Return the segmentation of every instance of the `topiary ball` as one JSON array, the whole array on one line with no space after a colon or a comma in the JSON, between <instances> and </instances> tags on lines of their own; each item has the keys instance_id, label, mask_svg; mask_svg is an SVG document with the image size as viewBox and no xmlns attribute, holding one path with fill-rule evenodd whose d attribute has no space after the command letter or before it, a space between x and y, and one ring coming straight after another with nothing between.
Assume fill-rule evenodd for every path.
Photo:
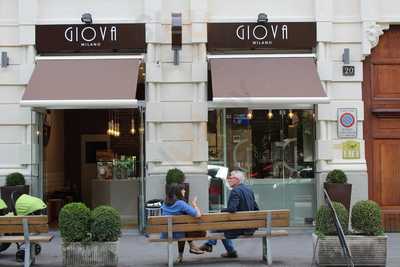
<instances>
[{"instance_id":1,"label":"topiary ball","mask_svg":"<svg viewBox=\"0 0 400 267\"><path fill-rule=\"evenodd\" d=\"M352 208L351 221L353 229L362 234L374 236L378 235L382 235L384 231L382 226L381 219L381 209L377 203L373 201L369 200L358 201Z\"/></svg>"},{"instance_id":2,"label":"topiary ball","mask_svg":"<svg viewBox=\"0 0 400 267\"><path fill-rule=\"evenodd\" d=\"M25 185L25 179L24 175L18 172L14 172L6 176L6 186L12 186Z\"/></svg>"},{"instance_id":3,"label":"topiary ball","mask_svg":"<svg viewBox=\"0 0 400 267\"><path fill-rule=\"evenodd\" d=\"M115 208L108 206L99 206L92 211L92 220L91 229L92 237L93 241L106 242L110 242L117 241L120 235L121 231L121 220L119 212Z\"/></svg>"},{"instance_id":4,"label":"topiary ball","mask_svg":"<svg viewBox=\"0 0 400 267\"><path fill-rule=\"evenodd\" d=\"M342 170L336 169L331 171L327 174L326 181L329 183L338 183L343 184L347 183L347 177L345 173Z\"/></svg>"},{"instance_id":5,"label":"topiary ball","mask_svg":"<svg viewBox=\"0 0 400 267\"><path fill-rule=\"evenodd\" d=\"M328 206L322 206L317 210L316 221L316 231L324 235L337 235L336 228L334 222L334 214ZM338 217L340 223L345 234L348 232L348 226L349 216L348 212L344 206L340 203L336 202L332 202L334 208Z\"/></svg>"},{"instance_id":6,"label":"topiary ball","mask_svg":"<svg viewBox=\"0 0 400 267\"><path fill-rule=\"evenodd\" d=\"M87 241L88 237L90 237L90 215L91 217L90 209L86 207L86 205L82 203L69 203L62 208L59 215L59 228L62 239L66 242L80 242Z\"/></svg>"},{"instance_id":7,"label":"topiary ball","mask_svg":"<svg viewBox=\"0 0 400 267\"><path fill-rule=\"evenodd\" d=\"M184 183L185 179L185 175L180 169L174 168L169 170L168 171L166 175L166 184L170 184L175 183L180 184Z\"/></svg>"}]
</instances>

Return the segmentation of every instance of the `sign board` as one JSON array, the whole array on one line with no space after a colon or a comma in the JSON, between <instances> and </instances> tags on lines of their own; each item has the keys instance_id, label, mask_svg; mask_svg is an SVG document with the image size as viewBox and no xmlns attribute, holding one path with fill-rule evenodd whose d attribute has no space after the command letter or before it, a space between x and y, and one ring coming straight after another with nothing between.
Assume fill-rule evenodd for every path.
<instances>
[{"instance_id":1,"label":"sign board","mask_svg":"<svg viewBox=\"0 0 400 267\"><path fill-rule=\"evenodd\" d=\"M338 111L338 137L341 138L357 138L357 109L355 108L339 108Z\"/></svg>"},{"instance_id":2,"label":"sign board","mask_svg":"<svg viewBox=\"0 0 400 267\"><path fill-rule=\"evenodd\" d=\"M36 25L36 49L38 54L60 53L95 52L107 53L120 52L124 53L131 52L144 52L146 47L145 38L145 24L80 24L58 25Z\"/></svg>"},{"instance_id":3,"label":"sign board","mask_svg":"<svg viewBox=\"0 0 400 267\"><path fill-rule=\"evenodd\" d=\"M354 264L352 260L352 255L346 240L345 235L343 230L336 212L334 208L331 200L329 195L325 189L322 191L324 192L325 200L328 206L331 211L331 214L333 214L333 221L336 229L336 233L338 234L339 241L341 245L343 254L346 259L347 265L348 266L354 266Z\"/></svg>"},{"instance_id":4,"label":"sign board","mask_svg":"<svg viewBox=\"0 0 400 267\"><path fill-rule=\"evenodd\" d=\"M353 66L345 65L344 67L343 65L342 72L343 76L354 76L355 74L355 66Z\"/></svg>"},{"instance_id":5,"label":"sign board","mask_svg":"<svg viewBox=\"0 0 400 267\"><path fill-rule=\"evenodd\" d=\"M342 144L342 155L343 159L360 159L360 142L356 141L347 141Z\"/></svg>"},{"instance_id":6,"label":"sign board","mask_svg":"<svg viewBox=\"0 0 400 267\"><path fill-rule=\"evenodd\" d=\"M313 49L316 45L316 22L272 22L263 24L257 23L208 23L208 38L207 51L232 50L274 49Z\"/></svg>"}]
</instances>

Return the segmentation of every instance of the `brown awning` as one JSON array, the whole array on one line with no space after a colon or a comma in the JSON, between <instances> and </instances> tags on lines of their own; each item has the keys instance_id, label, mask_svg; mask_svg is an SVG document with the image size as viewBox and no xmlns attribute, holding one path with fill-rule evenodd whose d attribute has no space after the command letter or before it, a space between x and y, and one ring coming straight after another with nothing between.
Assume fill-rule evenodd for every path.
<instances>
[{"instance_id":1,"label":"brown awning","mask_svg":"<svg viewBox=\"0 0 400 267\"><path fill-rule=\"evenodd\" d=\"M225 106L235 106L255 104L316 104L329 102L329 99L323 89L317 71L316 65L313 58L280 57L280 58L210 58L212 81L213 102L225 104Z\"/></svg>"},{"instance_id":2,"label":"brown awning","mask_svg":"<svg viewBox=\"0 0 400 267\"><path fill-rule=\"evenodd\" d=\"M24 106L52 108L99 108L122 107L133 107L137 105L136 92L139 65L141 59L127 58L116 58L91 59L85 58L81 59L75 57L66 59L45 59L37 61L36 66L20 103Z\"/></svg>"}]
</instances>

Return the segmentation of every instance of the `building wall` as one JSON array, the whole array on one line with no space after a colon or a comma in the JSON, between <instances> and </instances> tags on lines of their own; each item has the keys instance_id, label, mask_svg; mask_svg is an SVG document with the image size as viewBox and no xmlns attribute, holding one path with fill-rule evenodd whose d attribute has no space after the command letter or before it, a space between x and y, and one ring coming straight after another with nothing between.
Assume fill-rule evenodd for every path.
<instances>
[{"instance_id":1,"label":"building wall","mask_svg":"<svg viewBox=\"0 0 400 267\"><path fill-rule=\"evenodd\" d=\"M165 173L171 168L179 168L184 171L191 186L190 191L192 196L196 195L203 210L208 210L208 192L207 167L208 155L207 132L207 76L206 43L207 39L206 22L207 2L200 0L173 0L169 1L149 0L146 4L146 16L148 20L146 26L147 57L146 64L147 97L146 110L146 158L147 162L146 193L146 199L158 198L163 196L165 180ZM171 46L171 13L182 13L182 49L179 53L179 65L174 65L173 60L174 55Z\"/></svg>"},{"instance_id":2,"label":"building wall","mask_svg":"<svg viewBox=\"0 0 400 267\"><path fill-rule=\"evenodd\" d=\"M12 171L20 171L27 175L31 174L30 165L30 140L32 124L30 110L20 107L18 103L34 67L34 24L39 23L80 23L80 15L86 12L93 13L94 23L133 22L146 22L146 39L147 43L146 68L147 89L146 120L147 198L161 197L163 174L171 167L181 167L188 175L188 179L196 185L191 192L198 195L204 209L207 201L206 185L207 145L207 105L206 98L207 66L206 56L207 22L255 21L258 13L263 12L268 14L270 21L317 21L317 47L316 51L319 76L332 103L317 106L317 138L316 145L317 167L317 188L319 193L327 171L336 168L345 169L353 186L353 201L368 198L368 187L363 138L363 109L361 83L363 78L362 61L377 43L380 36L390 23L400 23L400 4L395 0L306 0L302 1L288 0L257 0L250 3L237 0L172 0L168 1L156 0L122 0L114 1L96 0L86 1L72 0L67 2L58 0L0 0L0 50L8 52L10 59L10 67L0 69L0 152L0 178ZM337 111L339 107L356 107L358 115L358 135L356 140L361 143L361 158L357 160L342 160L342 139L337 138ZM183 13L183 46L180 52L180 64L176 66L172 64L173 54L170 46L171 12ZM355 77L345 77L341 75L343 48L350 48L351 64L355 66Z\"/></svg>"}]
</instances>

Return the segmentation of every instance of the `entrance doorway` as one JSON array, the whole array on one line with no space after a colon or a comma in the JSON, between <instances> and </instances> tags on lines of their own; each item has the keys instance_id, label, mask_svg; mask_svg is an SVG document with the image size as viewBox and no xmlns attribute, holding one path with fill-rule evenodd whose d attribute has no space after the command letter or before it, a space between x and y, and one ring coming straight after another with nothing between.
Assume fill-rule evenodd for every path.
<instances>
[{"instance_id":1,"label":"entrance doorway","mask_svg":"<svg viewBox=\"0 0 400 267\"><path fill-rule=\"evenodd\" d=\"M366 142L366 156L368 171L368 176L369 198L375 201L381 206L385 231L400 231L400 196L399 192L400 184L400 170L399 166L400 150L400 52L398 48L400 45L400 26L391 26L389 30L381 37L378 46L374 48L371 54L364 62L363 100L365 105L365 114L364 135Z\"/></svg>"},{"instance_id":2,"label":"entrance doorway","mask_svg":"<svg viewBox=\"0 0 400 267\"><path fill-rule=\"evenodd\" d=\"M139 199L143 181L144 143L144 109L140 107L136 109L81 109L59 110L48 110L46 119L51 131L47 144L43 144L44 188L44 196L49 204L49 214L50 220L56 221L59 210L64 204L74 201L84 202L91 209L101 205L109 205L115 208L120 212L123 225L137 225L140 218ZM118 129L118 134L109 132L113 124L113 130Z\"/></svg>"}]
</instances>

